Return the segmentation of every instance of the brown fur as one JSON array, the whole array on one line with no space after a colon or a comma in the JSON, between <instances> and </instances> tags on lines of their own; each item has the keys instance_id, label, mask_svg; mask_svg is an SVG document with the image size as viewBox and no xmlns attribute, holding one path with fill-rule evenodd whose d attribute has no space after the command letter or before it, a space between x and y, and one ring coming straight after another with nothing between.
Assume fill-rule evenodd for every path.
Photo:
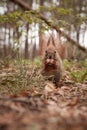
<instances>
[{"instance_id":1,"label":"brown fur","mask_svg":"<svg viewBox=\"0 0 87 130\"><path fill-rule=\"evenodd\" d=\"M47 79L52 81L53 83L57 84L61 77L62 73L62 62L57 50L56 47L53 37L51 36L48 41L46 48L44 51L43 58L42 59L41 70L41 74L47 77Z\"/></svg>"}]
</instances>

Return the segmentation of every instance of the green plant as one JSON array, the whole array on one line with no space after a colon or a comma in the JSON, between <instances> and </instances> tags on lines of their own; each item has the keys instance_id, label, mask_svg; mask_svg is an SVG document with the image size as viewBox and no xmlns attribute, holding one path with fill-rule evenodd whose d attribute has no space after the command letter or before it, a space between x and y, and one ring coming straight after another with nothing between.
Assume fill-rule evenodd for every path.
<instances>
[{"instance_id":1,"label":"green plant","mask_svg":"<svg viewBox=\"0 0 87 130\"><path fill-rule=\"evenodd\" d=\"M87 70L77 71L79 70L75 71L69 71L71 76L72 77L74 81L78 82L83 83L87 76Z\"/></svg>"},{"instance_id":2,"label":"green plant","mask_svg":"<svg viewBox=\"0 0 87 130\"><path fill-rule=\"evenodd\" d=\"M63 63L65 70L68 71L70 76L71 76L72 80L74 80L76 82L82 83L86 80L87 76L87 61L86 60L82 61L77 62L79 61L72 61L70 62L67 60L66 59Z\"/></svg>"}]
</instances>

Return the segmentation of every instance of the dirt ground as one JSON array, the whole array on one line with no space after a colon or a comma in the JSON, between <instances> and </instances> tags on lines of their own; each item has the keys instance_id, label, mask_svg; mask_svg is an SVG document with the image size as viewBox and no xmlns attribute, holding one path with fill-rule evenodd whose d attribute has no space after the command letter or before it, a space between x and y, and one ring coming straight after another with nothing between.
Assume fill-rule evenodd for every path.
<instances>
[{"instance_id":1,"label":"dirt ground","mask_svg":"<svg viewBox=\"0 0 87 130\"><path fill-rule=\"evenodd\" d=\"M43 91L41 92L36 91L30 92L30 91L26 93L22 96L15 97L15 94L14 97L0 97L0 130L29 130L27 129L32 130L59 130L87 130L87 91L85 91L86 88L85 84L82 88L80 85L76 86L73 87L73 85L67 84L65 88L65 86L63 86L60 88L58 88L51 92L47 92L46 95Z\"/></svg>"},{"instance_id":2,"label":"dirt ground","mask_svg":"<svg viewBox=\"0 0 87 130\"><path fill-rule=\"evenodd\" d=\"M43 88L35 87L31 87L26 90L21 90L20 93L16 94L10 94L7 90L6 85L4 83L0 82L1 84L0 86L3 87L4 91L3 94L1 90L0 95L0 130L87 130L87 84L86 80L84 83L76 83L72 81L66 79L66 75L59 83L59 85L56 89L51 82L44 85L43 84ZM3 81L5 80L2 77ZM4 87L5 85L5 89Z\"/></svg>"}]
</instances>

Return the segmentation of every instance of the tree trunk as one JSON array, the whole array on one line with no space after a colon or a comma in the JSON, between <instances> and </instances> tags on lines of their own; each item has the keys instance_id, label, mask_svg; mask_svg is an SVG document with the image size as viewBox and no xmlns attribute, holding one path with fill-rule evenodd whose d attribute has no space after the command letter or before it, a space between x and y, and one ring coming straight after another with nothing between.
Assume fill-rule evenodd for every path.
<instances>
[{"instance_id":1,"label":"tree trunk","mask_svg":"<svg viewBox=\"0 0 87 130\"><path fill-rule=\"evenodd\" d=\"M24 55L25 59L28 59L29 58L28 51L28 33L29 25L27 23L26 27L26 31L27 35L26 35L25 48L25 57Z\"/></svg>"}]
</instances>

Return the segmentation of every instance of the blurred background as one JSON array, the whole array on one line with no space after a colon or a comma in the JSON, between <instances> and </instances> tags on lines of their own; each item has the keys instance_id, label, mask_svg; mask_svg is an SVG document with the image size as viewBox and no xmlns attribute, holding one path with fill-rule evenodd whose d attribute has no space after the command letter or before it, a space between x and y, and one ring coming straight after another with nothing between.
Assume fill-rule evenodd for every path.
<instances>
[{"instance_id":1,"label":"blurred background","mask_svg":"<svg viewBox=\"0 0 87 130\"><path fill-rule=\"evenodd\" d=\"M60 51L62 59L83 59L87 58L87 0L0 0L0 59L7 58L17 59L21 58L26 59L30 59L32 60L38 56L41 56L46 43L51 33L51 35L53 35L59 51ZM63 34L60 32L63 31Z\"/></svg>"}]
</instances>

